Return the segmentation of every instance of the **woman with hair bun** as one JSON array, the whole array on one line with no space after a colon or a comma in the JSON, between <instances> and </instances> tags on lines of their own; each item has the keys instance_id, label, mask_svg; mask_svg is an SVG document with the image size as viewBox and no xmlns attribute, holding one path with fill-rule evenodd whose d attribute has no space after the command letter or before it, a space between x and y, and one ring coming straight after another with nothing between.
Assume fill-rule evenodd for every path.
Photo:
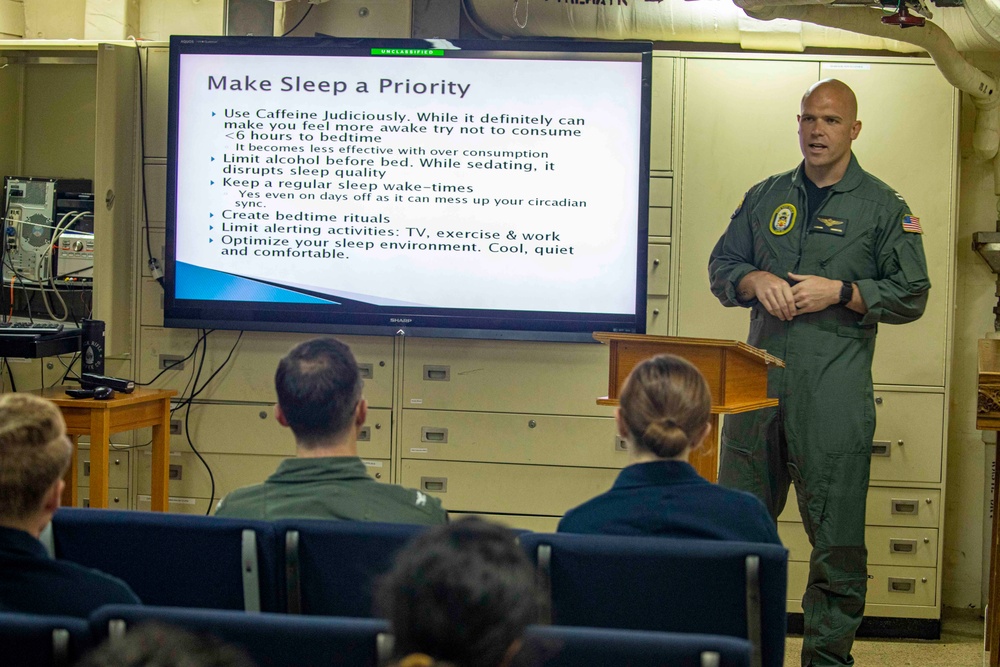
<instances>
[{"instance_id":1,"label":"woman with hair bun","mask_svg":"<svg viewBox=\"0 0 1000 667\"><path fill-rule=\"evenodd\" d=\"M615 416L618 433L627 443L629 463L620 473L611 490L567 512L558 527L558 532L630 535L653 535L780 544L775 524L759 499L748 493L724 488L702 478L688 462L689 455L709 434L711 396L705 379L692 364L676 356L664 354L646 360L637 365L626 379Z\"/></svg>"}]
</instances>

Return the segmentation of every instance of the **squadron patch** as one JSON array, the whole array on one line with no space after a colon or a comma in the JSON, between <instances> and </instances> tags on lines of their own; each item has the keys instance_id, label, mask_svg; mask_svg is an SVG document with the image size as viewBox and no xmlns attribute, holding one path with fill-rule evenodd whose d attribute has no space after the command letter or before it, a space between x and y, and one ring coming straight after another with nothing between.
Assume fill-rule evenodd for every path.
<instances>
[{"instance_id":1,"label":"squadron patch","mask_svg":"<svg viewBox=\"0 0 1000 667\"><path fill-rule=\"evenodd\" d=\"M791 230L794 226L797 214L797 209L792 203L786 203L779 206L772 215L770 222L769 228L772 234L780 236L785 234Z\"/></svg>"},{"instance_id":2,"label":"squadron patch","mask_svg":"<svg viewBox=\"0 0 1000 667\"><path fill-rule=\"evenodd\" d=\"M905 232L917 233L918 234L924 234L918 217L911 215L904 215L902 221L902 227Z\"/></svg>"},{"instance_id":3,"label":"squadron patch","mask_svg":"<svg viewBox=\"0 0 1000 667\"><path fill-rule=\"evenodd\" d=\"M846 227L848 220L826 216L817 216L814 222L809 228L809 232L814 232L830 234L840 236L844 236L846 232Z\"/></svg>"}]
</instances>

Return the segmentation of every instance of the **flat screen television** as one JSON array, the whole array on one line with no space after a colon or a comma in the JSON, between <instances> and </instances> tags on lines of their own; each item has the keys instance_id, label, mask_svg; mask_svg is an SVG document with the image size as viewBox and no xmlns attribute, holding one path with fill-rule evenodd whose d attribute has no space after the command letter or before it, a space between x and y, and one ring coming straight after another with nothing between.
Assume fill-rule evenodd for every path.
<instances>
[{"instance_id":1,"label":"flat screen television","mask_svg":"<svg viewBox=\"0 0 1000 667\"><path fill-rule=\"evenodd\" d=\"M170 43L170 68L165 287L165 326L179 327L571 341L590 340L592 331L645 332L651 57L650 43L547 41L475 41L173 36Z\"/></svg>"}]
</instances>

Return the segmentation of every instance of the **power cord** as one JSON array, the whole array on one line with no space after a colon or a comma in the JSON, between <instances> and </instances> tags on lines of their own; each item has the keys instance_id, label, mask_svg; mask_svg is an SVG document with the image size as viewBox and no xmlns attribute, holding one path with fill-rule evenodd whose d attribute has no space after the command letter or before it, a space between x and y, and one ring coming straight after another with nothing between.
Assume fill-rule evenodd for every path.
<instances>
[{"instance_id":1,"label":"power cord","mask_svg":"<svg viewBox=\"0 0 1000 667\"><path fill-rule=\"evenodd\" d=\"M206 512L206 516L210 516L213 506L216 486L213 472L211 467L200 452L195 446L190 434L190 413L194 396L197 394L195 390L186 402L184 420L184 427L185 437L189 446L203 465L209 476L210 480L210 497ZM207 340L203 336L200 341L202 350L200 362L198 363L197 370L194 377L194 383L193 390L197 389L198 382L207 356Z\"/></svg>"},{"instance_id":2,"label":"power cord","mask_svg":"<svg viewBox=\"0 0 1000 667\"><path fill-rule=\"evenodd\" d=\"M148 382L135 382L136 386L149 386L155 383L162 375L189 360L194 356L199 346L205 338L215 330L211 330L203 331L195 343L190 353L181 359L171 362L167 365Z\"/></svg>"},{"instance_id":3,"label":"power cord","mask_svg":"<svg viewBox=\"0 0 1000 667\"><path fill-rule=\"evenodd\" d=\"M144 94L143 66L140 48L137 39L133 35L131 38L135 46L138 68L139 127L140 131L140 173L142 200L143 227L148 258L147 262L152 276L161 286L165 288L164 276L158 260L153 253L150 235L148 209L147 182L145 172L146 168L145 137Z\"/></svg>"},{"instance_id":4,"label":"power cord","mask_svg":"<svg viewBox=\"0 0 1000 667\"><path fill-rule=\"evenodd\" d=\"M316 5L314 4L310 4L307 10L297 23L290 29L281 35L281 37L285 37L296 30L305 20L309 15Z\"/></svg>"}]
</instances>

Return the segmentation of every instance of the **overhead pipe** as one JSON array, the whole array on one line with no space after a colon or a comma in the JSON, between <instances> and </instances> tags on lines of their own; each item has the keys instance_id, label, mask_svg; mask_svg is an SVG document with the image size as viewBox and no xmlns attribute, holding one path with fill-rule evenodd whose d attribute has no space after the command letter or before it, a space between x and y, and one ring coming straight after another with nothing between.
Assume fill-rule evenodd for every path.
<instances>
[{"instance_id":1,"label":"overhead pipe","mask_svg":"<svg viewBox=\"0 0 1000 667\"><path fill-rule=\"evenodd\" d=\"M949 83L970 94L977 109L973 144L978 157L992 160L1000 147L1000 95L995 79L969 64L959 50L1000 51L1000 0L965 0L967 10L960 8L935 8L933 20L920 27L902 29L881 23L882 10L858 6L829 6L829 0L669 0L612 5L587 4L544 0L465 0L472 19L499 35L618 39L739 44L742 49L801 52L808 48L867 49L914 53L927 50Z\"/></svg>"},{"instance_id":2,"label":"overhead pipe","mask_svg":"<svg viewBox=\"0 0 1000 667\"><path fill-rule=\"evenodd\" d=\"M972 65L961 55L948 35L936 23L928 22L922 27L903 29L881 23L883 11L862 7L837 7L790 5L774 5L762 7L752 0L757 8L750 12L754 17L764 20L779 18L808 22L883 38L895 37L920 47L928 52L946 79L954 86L970 95L977 110L973 141L977 155L988 160L996 157L1000 144L1000 116L997 111L1000 104L1000 90L995 79ZM748 0L735 0L742 3Z\"/></svg>"},{"instance_id":3,"label":"overhead pipe","mask_svg":"<svg viewBox=\"0 0 1000 667\"><path fill-rule=\"evenodd\" d=\"M813 25L782 21L763 22L749 17L730 0L664 0L660 2L632 2L627 5L608 5L560 2L549 0L464 0L472 20L488 31L499 35L518 37L560 37L615 40L642 39L651 41L738 44L742 49L799 52L809 48L829 48L875 50L916 53L921 49L895 39L885 39Z\"/></svg>"}]
</instances>

